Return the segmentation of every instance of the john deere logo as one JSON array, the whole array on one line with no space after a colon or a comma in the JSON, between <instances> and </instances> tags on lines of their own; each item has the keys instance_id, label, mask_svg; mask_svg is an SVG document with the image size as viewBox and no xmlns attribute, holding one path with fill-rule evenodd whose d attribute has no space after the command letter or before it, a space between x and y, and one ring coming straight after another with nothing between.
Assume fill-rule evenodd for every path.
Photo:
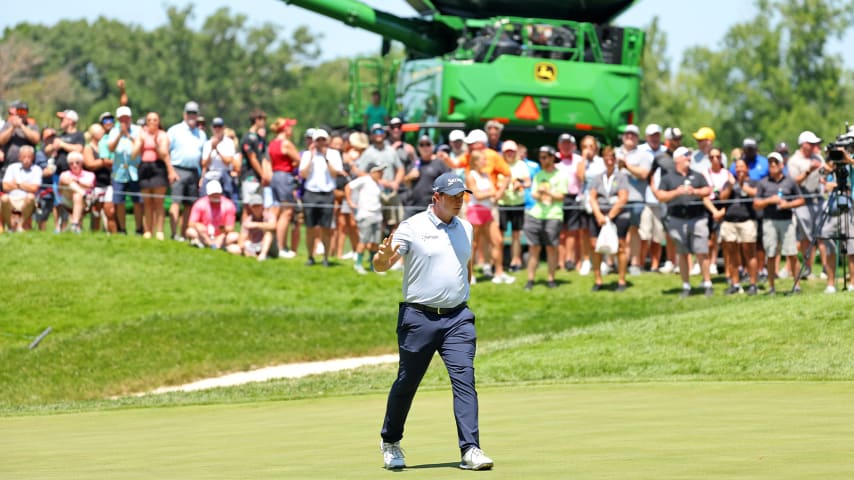
<instances>
[{"instance_id":1,"label":"john deere logo","mask_svg":"<svg viewBox=\"0 0 854 480\"><path fill-rule=\"evenodd\" d=\"M555 65L551 63L546 62L542 62L535 65L535 77L537 80L549 82L553 81L557 79L557 69Z\"/></svg>"}]
</instances>

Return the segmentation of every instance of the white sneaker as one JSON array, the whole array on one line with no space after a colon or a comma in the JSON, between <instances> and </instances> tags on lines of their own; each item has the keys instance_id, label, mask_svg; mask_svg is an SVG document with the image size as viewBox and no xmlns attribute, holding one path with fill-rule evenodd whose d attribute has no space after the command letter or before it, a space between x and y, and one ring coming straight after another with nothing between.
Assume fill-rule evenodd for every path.
<instances>
[{"instance_id":1,"label":"white sneaker","mask_svg":"<svg viewBox=\"0 0 854 480\"><path fill-rule=\"evenodd\" d=\"M832 294L836 293L836 289L834 286L830 285L829 285L825 288L824 293L827 294Z\"/></svg>"},{"instance_id":2,"label":"white sneaker","mask_svg":"<svg viewBox=\"0 0 854 480\"><path fill-rule=\"evenodd\" d=\"M484 276L491 277L493 276L493 272L492 265L486 264L482 267L482 272Z\"/></svg>"},{"instance_id":3,"label":"white sneaker","mask_svg":"<svg viewBox=\"0 0 854 480\"><path fill-rule=\"evenodd\" d=\"M590 274L591 268L592 266L590 260L584 260L581 265L578 271L579 275L584 276L586 276Z\"/></svg>"},{"instance_id":4,"label":"white sneaker","mask_svg":"<svg viewBox=\"0 0 854 480\"><path fill-rule=\"evenodd\" d=\"M716 263L714 263L710 265L710 275L718 275L718 268Z\"/></svg>"},{"instance_id":5,"label":"white sneaker","mask_svg":"<svg viewBox=\"0 0 854 480\"><path fill-rule=\"evenodd\" d=\"M516 278L503 273L504 274L494 276L491 281L495 284L511 284L515 282Z\"/></svg>"},{"instance_id":6,"label":"white sneaker","mask_svg":"<svg viewBox=\"0 0 854 480\"><path fill-rule=\"evenodd\" d=\"M345 254L340 257L341 260L354 260L356 256L356 253L353 251L351 251Z\"/></svg>"},{"instance_id":7,"label":"white sneaker","mask_svg":"<svg viewBox=\"0 0 854 480\"><path fill-rule=\"evenodd\" d=\"M600 265L600 271L602 275L607 275L611 272L611 268L610 267L607 263L603 261Z\"/></svg>"},{"instance_id":8,"label":"white sneaker","mask_svg":"<svg viewBox=\"0 0 854 480\"><path fill-rule=\"evenodd\" d=\"M381 450L383 454L384 468L392 470L405 468L405 456L400 446L400 442L392 442L394 443L381 442Z\"/></svg>"},{"instance_id":9,"label":"white sneaker","mask_svg":"<svg viewBox=\"0 0 854 480\"><path fill-rule=\"evenodd\" d=\"M636 276L641 275L642 271L640 267L635 265L631 265L633 266L629 266L628 271L629 275L634 276Z\"/></svg>"},{"instance_id":10,"label":"white sneaker","mask_svg":"<svg viewBox=\"0 0 854 480\"><path fill-rule=\"evenodd\" d=\"M680 273L680 268L678 265L674 265L672 272L674 274L679 275Z\"/></svg>"},{"instance_id":11,"label":"white sneaker","mask_svg":"<svg viewBox=\"0 0 854 480\"><path fill-rule=\"evenodd\" d=\"M280 250L278 254L278 258L283 259L290 259L295 257L296 255L297 254L293 251L289 250Z\"/></svg>"},{"instance_id":12,"label":"white sneaker","mask_svg":"<svg viewBox=\"0 0 854 480\"><path fill-rule=\"evenodd\" d=\"M358 274L363 275L367 274L367 272L365 268L362 265L356 264L354 265L354 269Z\"/></svg>"},{"instance_id":13,"label":"white sneaker","mask_svg":"<svg viewBox=\"0 0 854 480\"><path fill-rule=\"evenodd\" d=\"M700 275L701 271L699 264L695 263L691 269L690 271L690 275Z\"/></svg>"},{"instance_id":14,"label":"white sneaker","mask_svg":"<svg viewBox=\"0 0 854 480\"><path fill-rule=\"evenodd\" d=\"M854 284L849 284L847 287L847 291L852 292L854 292Z\"/></svg>"},{"instance_id":15,"label":"white sneaker","mask_svg":"<svg viewBox=\"0 0 854 480\"><path fill-rule=\"evenodd\" d=\"M471 470L487 470L492 468L494 464L493 460L487 456L485 454L480 448L472 447L466 451L466 453L462 456L462 460L460 464L460 469Z\"/></svg>"},{"instance_id":16,"label":"white sneaker","mask_svg":"<svg viewBox=\"0 0 854 480\"><path fill-rule=\"evenodd\" d=\"M670 261L669 260L665 262L663 266L659 268L659 272L665 274L669 274L673 272L674 270L674 264Z\"/></svg>"},{"instance_id":17,"label":"white sneaker","mask_svg":"<svg viewBox=\"0 0 854 480\"><path fill-rule=\"evenodd\" d=\"M777 278L782 279L787 279L791 276L790 275L788 271L789 270L783 269L777 273Z\"/></svg>"},{"instance_id":18,"label":"white sneaker","mask_svg":"<svg viewBox=\"0 0 854 480\"><path fill-rule=\"evenodd\" d=\"M321 256L325 254L325 248L324 243L320 242L316 244L315 251L315 255L317 255Z\"/></svg>"}]
</instances>

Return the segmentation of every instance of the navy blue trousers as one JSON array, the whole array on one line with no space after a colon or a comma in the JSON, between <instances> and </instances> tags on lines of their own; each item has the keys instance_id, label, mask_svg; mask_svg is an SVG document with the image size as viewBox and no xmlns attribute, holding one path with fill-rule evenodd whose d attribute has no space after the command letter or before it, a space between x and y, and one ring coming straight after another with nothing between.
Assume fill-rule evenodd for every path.
<instances>
[{"instance_id":1,"label":"navy blue trousers","mask_svg":"<svg viewBox=\"0 0 854 480\"><path fill-rule=\"evenodd\" d=\"M434 355L437 350L445 365L451 381L454 400L453 405L460 450L464 452L472 447L479 447L478 404L473 365L476 349L475 315L467 307L451 315L427 313L401 303L399 310L397 330L400 358L397 378L390 389L381 436L386 443L402 440L405 422L418 387Z\"/></svg>"}]
</instances>

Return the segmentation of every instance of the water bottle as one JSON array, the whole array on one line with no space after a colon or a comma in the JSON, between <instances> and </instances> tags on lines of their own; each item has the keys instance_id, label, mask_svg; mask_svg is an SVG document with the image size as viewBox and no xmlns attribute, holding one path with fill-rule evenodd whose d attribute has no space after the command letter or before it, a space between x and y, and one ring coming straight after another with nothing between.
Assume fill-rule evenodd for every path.
<instances>
[{"instance_id":1,"label":"water bottle","mask_svg":"<svg viewBox=\"0 0 854 480\"><path fill-rule=\"evenodd\" d=\"M777 194L780 199L783 199L783 193L782 188L778 188L778 190Z\"/></svg>"}]
</instances>

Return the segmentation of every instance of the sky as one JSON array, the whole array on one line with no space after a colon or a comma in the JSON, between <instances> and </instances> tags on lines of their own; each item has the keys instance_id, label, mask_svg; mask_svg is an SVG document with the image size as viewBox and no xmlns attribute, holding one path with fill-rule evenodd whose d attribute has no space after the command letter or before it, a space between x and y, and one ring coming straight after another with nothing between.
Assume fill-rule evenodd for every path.
<instances>
[{"instance_id":1,"label":"sky","mask_svg":"<svg viewBox=\"0 0 854 480\"><path fill-rule=\"evenodd\" d=\"M11 2L4 7L0 22L0 30L23 22L50 25L64 19L95 19L102 16L152 29L166 23L166 5L182 7L191 4L195 5L194 27L199 27L203 19L221 7L229 7L232 11L246 14L250 23L259 25L269 21L282 26L287 34L299 25L308 25L312 31L322 33L324 38L321 44L324 59L379 52L381 37L277 0L241 0L237 1L215 0L170 0L159 3L146 1L121 3L87 0L40 0L38 10L26 2ZM753 1L743 0L690 1L676 0L639 0L614 21L616 25L642 27L648 25L655 16L659 17L660 26L667 33L669 61L675 66L681 59L683 50L696 45L717 47L730 26L741 19L752 18L755 12ZM363 0L368 4L398 15L410 16L415 13L404 0ZM842 41L829 46L833 53L841 52ZM854 69L854 58L847 56L845 65ZM854 36L849 32L846 41L854 41ZM698 8L705 4L714 8Z\"/></svg>"}]
</instances>

